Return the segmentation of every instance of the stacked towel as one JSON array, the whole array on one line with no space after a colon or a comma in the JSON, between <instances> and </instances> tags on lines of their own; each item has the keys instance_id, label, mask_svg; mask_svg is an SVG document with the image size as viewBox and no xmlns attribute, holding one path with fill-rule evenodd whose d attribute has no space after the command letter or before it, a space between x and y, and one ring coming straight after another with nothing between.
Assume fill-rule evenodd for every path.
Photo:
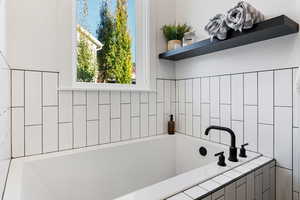
<instances>
[{"instance_id":1,"label":"stacked towel","mask_svg":"<svg viewBox=\"0 0 300 200\"><path fill-rule=\"evenodd\" d=\"M227 12L226 16L222 14L219 14L212 18L206 26L205 25L205 30L207 31L211 38L211 40L215 37L219 39L220 40L225 40L227 37L227 33L230 28L235 30L236 31L238 30L242 32L243 29L248 29L252 28L254 24L264 21L265 19L264 15L259 11L248 3L244 1L240 1L235 7L231 9Z\"/></svg>"},{"instance_id":2,"label":"stacked towel","mask_svg":"<svg viewBox=\"0 0 300 200\"><path fill-rule=\"evenodd\" d=\"M211 19L210 19L209 23L205 26L205 29L209 34L211 38L212 41L214 37L218 38L220 40L224 40L227 38L227 34L228 28L225 21L226 17L225 15L221 14L217 14L216 16Z\"/></svg>"},{"instance_id":3,"label":"stacked towel","mask_svg":"<svg viewBox=\"0 0 300 200\"><path fill-rule=\"evenodd\" d=\"M228 11L226 19L226 24L231 28L237 31L237 30L242 31L242 29L248 29L252 28L254 24L264 21L265 18L263 14L255 8L248 3L244 1L241 1L233 8Z\"/></svg>"}]
</instances>

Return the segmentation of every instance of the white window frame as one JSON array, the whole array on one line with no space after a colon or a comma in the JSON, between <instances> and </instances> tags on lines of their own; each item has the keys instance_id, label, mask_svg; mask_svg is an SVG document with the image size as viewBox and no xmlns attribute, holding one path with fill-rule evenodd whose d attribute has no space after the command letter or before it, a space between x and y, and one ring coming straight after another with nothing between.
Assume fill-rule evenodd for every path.
<instances>
[{"instance_id":1,"label":"white window frame","mask_svg":"<svg viewBox=\"0 0 300 200\"><path fill-rule=\"evenodd\" d=\"M77 24L76 15L76 0L73 0L72 13L73 17L72 28L72 90L111 90L124 91L151 91L150 74L150 47L149 43L150 37L150 7L149 0L136 0L136 63L136 84L124 84L102 83L91 83L77 82L77 33L76 28Z\"/></svg>"}]
</instances>

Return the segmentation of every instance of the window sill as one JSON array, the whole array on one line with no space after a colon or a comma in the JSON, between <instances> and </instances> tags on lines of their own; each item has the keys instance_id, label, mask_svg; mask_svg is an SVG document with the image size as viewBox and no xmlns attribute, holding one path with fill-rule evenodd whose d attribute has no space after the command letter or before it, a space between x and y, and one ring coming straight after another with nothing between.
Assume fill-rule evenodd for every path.
<instances>
[{"instance_id":1,"label":"window sill","mask_svg":"<svg viewBox=\"0 0 300 200\"><path fill-rule=\"evenodd\" d=\"M151 89L141 88L93 88L85 87L87 88L75 87L63 87L58 89L60 91L114 91L135 92L141 92L156 93L156 91Z\"/></svg>"}]
</instances>

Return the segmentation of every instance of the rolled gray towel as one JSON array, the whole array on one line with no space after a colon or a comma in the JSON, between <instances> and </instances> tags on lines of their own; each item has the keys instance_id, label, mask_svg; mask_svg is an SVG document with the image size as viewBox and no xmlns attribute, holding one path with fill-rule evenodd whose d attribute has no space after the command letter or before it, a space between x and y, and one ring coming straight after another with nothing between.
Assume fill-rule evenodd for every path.
<instances>
[{"instance_id":1,"label":"rolled gray towel","mask_svg":"<svg viewBox=\"0 0 300 200\"><path fill-rule=\"evenodd\" d=\"M217 14L216 16L211 19L210 19L209 23L205 26L205 30L209 33L211 40L215 37L219 39L220 40L225 40L227 37L227 33L229 28L227 26L225 20L226 16L222 14Z\"/></svg>"},{"instance_id":2,"label":"rolled gray towel","mask_svg":"<svg viewBox=\"0 0 300 200\"><path fill-rule=\"evenodd\" d=\"M265 18L263 14L251 5L245 1L241 1L233 8L228 11L226 18L226 22L227 26L235 30L243 31L241 30L243 29L248 29L252 28L254 24L264 21Z\"/></svg>"}]
</instances>

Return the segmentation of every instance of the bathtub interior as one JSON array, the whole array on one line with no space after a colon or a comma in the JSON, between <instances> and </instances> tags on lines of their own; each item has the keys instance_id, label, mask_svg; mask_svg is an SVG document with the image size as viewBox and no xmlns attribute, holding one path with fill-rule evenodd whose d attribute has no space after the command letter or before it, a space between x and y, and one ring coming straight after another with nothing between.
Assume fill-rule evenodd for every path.
<instances>
[{"instance_id":1,"label":"bathtub interior","mask_svg":"<svg viewBox=\"0 0 300 200\"><path fill-rule=\"evenodd\" d=\"M94 199L108 200L113 199L162 181L183 173L208 164L217 162L217 158L213 157L215 152L224 151L228 148L221 145L216 145L202 140L180 135L174 136L164 136L133 142L129 142L124 144L110 145L92 150L76 153L70 153L66 155L60 155L60 153L50 158L41 157L37 159L24 159L22 170L22 188L19 200L69 200L96 200ZM202 146L207 147L208 153L206 157L199 155L199 148Z\"/></svg>"}]
</instances>

